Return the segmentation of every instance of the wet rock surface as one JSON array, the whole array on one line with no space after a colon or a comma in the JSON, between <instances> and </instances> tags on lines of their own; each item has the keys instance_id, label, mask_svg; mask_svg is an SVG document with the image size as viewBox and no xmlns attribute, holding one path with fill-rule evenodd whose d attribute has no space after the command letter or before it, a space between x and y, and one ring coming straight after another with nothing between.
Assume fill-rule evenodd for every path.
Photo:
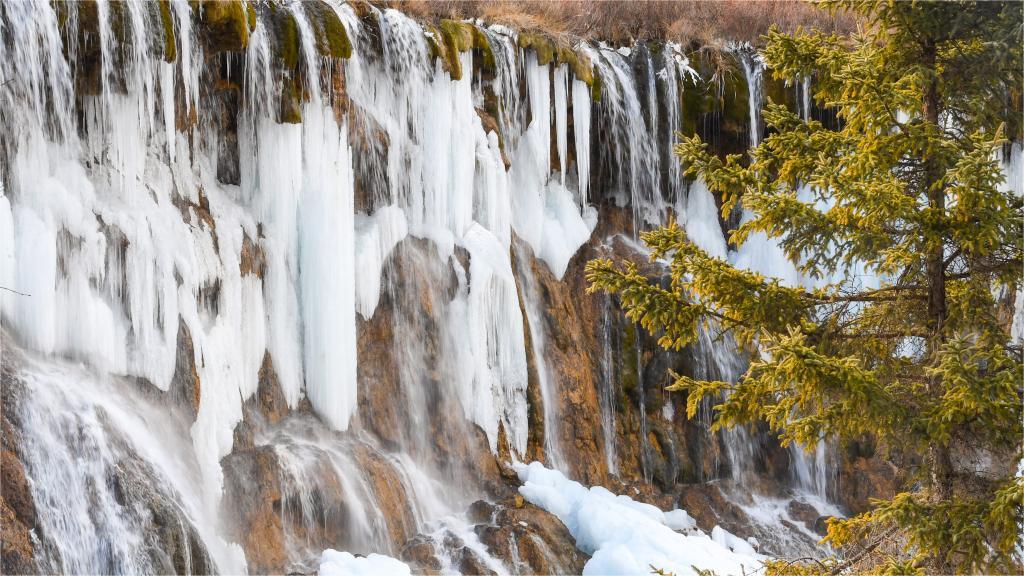
<instances>
[{"instance_id":1,"label":"wet rock surface","mask_svg":"<svg viewBox=\"0 0 1024 576\"><path fill-rule=\"evenodd\" d=\"M137 525L147 527L142 535L145 541L143 548L149 556L148 567L155 573L196 574L215 574L217 570L204 545L200 535L178 503L182 499L170 488L165 486L142 458L129 458L122 461L111 481L116 495L124 508L136 516Z\"/></svg>"},{"instance_id":2,"label":"wet rock surface","mask_svg":"<svg viewBox=\"0 0 1024 576\"><path fill-rule=\"evenodd\" d=\"M269 573L282 570L287 560L282 522L283 499L277 457L272 447L266 446L233 453L222 462L225 478L225 492L222 506L230 510L236 519L230 531L233 540L240 543L246 555L250 570L254 573Z\"/></svg>"},{"instance_id":3,"label":"wet rock surface","mask_svg":"<svg viewBox=\"0 0 1024 576\"><path fill-rule=\"evenodd\" d=\"M588 556L576 548L574 539L557 517L542 509L515 498L510 498L495 504L490 520L475 527L475 532L491 553L519 574L572 574L581 573Z\"/></svg>"},{"instance_id":4,"label":"wet rock surface","mask_svg":"<svg viewBox=\"0 0 1024 576\"><path fill-rule=\"evenodd\" d=\"M0 362L0 457L0 551L0 574L34 574L38 572L34 556L32 532L36 525L36 513L34 503L23 465L17 453L21 431L18 415L18 396L23 393L23 386L15 375L16 355L5 350ZM9 338L6 332L0 332L0 339Z\"/></svg>"},{"instance_id":5,"label":"wet rock surface","mask_svg":"<svg viewBox=\"0 0 1024 576\"><path fill-rule=\"evenodd\" d=\"M542 261L533 257L526 246L519 246L527 261L519 264L529 266L539 293L543 326L530 326L532 334L542 329L545 346L546 374L555 404L548 412L559 416L557 420L545 423L545 433L553 436L571 475L588 484L598 483L607 478L608 471L602 446L601 412L598 399L598 349L596 337L591 328L596 324L597 311L591 298L584 296L585 288L582 269L586 262L581 251L572 261L563 280L559 281Z\"/></svg>"}]
</instances>

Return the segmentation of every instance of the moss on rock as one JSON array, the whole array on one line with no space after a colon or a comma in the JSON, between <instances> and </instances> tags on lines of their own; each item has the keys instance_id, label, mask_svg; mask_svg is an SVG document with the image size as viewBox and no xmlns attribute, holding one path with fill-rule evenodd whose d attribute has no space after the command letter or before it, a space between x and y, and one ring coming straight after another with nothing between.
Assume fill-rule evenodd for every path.
<instances>
[{"instance_id":1,"label":"moss on rock","mask_svg":"<svg viewBox=\"0 0 1024 576\"><path fill-rule=\"evenodd\" d=\"M592 81L590 85L591 99L595 102L600 102L602 95L602 80L600 75L596 71L593 71Z\"/></svg>"},{"instance_id":2,"label":"moss on rock","mask_svg":"<svg viewBox=\"0 0 1024 576\"><path fill-rule=\"evenodd\" d=\"M576 78L584 82L593 89L595 80L593 65L588 55L573 48L569 42L563 39L557 39L540 32L520 32L518 38L518 45L522 48L532 50L537 54L538 65L547 65L551 63L568 65ZM597 95L601 91L598 87Z\"/></svg>"},{"instance_id":3,"label":"moss on rock","mask_svg":"<svg viewBox=\"0 0 1024 576\"><path fill-rule=\"evenodd\" d=\"M170 10L169 0L159 0L159 11L164 33L164 60L169 63L176 59L176 45L173 21Z\"/></svg>"},{"instance_id":4,"label":"moss on rock","mask_svg":"<svg viewBox=\"0 0 1024 576\"><path fill-rule=\"evenodd\" d=\"M766 71L764 75L764 89L766 98L777 104L783 104L791 111L795 113L799 113L799 104L795 87L791 85L787 86L785 80L775 79L771 73Z\"/></svg>"},{"instance_id":5,"label":"moss on rock","mask_svg":"<svg viewBox=\"0 0 1024 576\"><path fill-rule=\"evenodd\" d=\"M594 77L593 64L588 55L584 52L579 50L575 50L567 44L560 44L558 48L557 57L559 63L564 63L569 65L575 77L589 86L593 86L594 82Z\"/></svg>"},{"instance_id":6,"label":"moss on rock","mask_svg":"<svg viewBox=\"0 0 1024 576\"><path fill-rule=\"evenodd\" d=\"M472 49L474 44L472 24L450 20L441 20L438 30L440 34L441 44L440 48L444 49L448 72L453 80L459 80L464 76L459 55L462 52L466 52Z\"/></svg>"},{"instance_id":7,"label":"moss on rock","mask_svg":"<svg viewBox=\"0 0 1024 576\"><path fill-rule=\"evenodd\" d=\"M496 70L496 60L489 40L485 33L478 27L470 24L472 32L473 48L479 55L480 66L485 70L490 71Z\"/></svg>"},{"instance_id":8,"label":"moss on rock","mask_svg":"<svg viewBox=\"0 0 1024 576\"><path fill-rule=\"evenodd\" d=\"M682 97L683 105L681 117L682 122L681 131L685 136L694 136L697 131L697 118L712 111L713 98L708 94L708 85L700 79L686 74L682 83Z\"/></svg>"},{"instance_id":9,"label":"moss on rock","mask_svg":"<svg viewBox=\"0 0 1024 576\"><path fill-rule=\"evenodd\" d=\"M748 127L750 117L749 102L749 88L744 75L736 69L722 75L723 88L721 95L720 105L723 117L723 124L734 123L738 126Z\"/></svg>"},{"instance_id":10,"label":"moss on rock","mask_svg":"<svg viewBox=\"0 0 1024 576\"><path fill-rule=\"evenodd\" d=\"M301 101L301 89L296 87L296 82L288 81L283 83L280 101L280 109L281 113L280 120L283 123L297 124L302 122Z\"/></svg>"},{"instance_id":11,"label":"moss on rock","mask_svg":"<svg viewBox=\"0 0 1024 576\"><path fill-rule=\"evenodd\" d=\"M207 45L210 50L215 52L226 51L241 51L245 49L248 43L249 35L249 17L247 9L248 4L243 4L242 0L190 0L193 11L199 15L199 21L206 37Z\"/></svg>"},{"instance_id":12,"label":"moss on rock","mask_svg":"<svg viewBox=\"0 0 1024 576\"><path fill-rule=\"evenodd\" d=\"M638 392L639 378L637 362L638 354L636 328L632 321L626 320L622 322L622 332L620 364L621 370L621 385L620 390L622 395L634 395ZM619 399L621 404L625 406L628 402L625 396Z\"/></svg>"},{"instance_id":13,"label":"moss on rock","mask_svg":"<svg viewBox=\"0 0 1024 576\"><path fill-rule=\"evenodd\" d=\"M303 3L315 35L317 51L322 55L337 58L351 58L353 48L344 25L332 7L320 1Z\"/></svg>"},{"instance_id":14,"label":"moss on rock","mask_svg":"<svg viewBox=\"0 0 1024 576\"><path fill-rule=\"evenodd\" d=\"M444 70L451 75L451 65L448 56L448 52L440 30L436 27L432 25L425 25L424 29L428 50L428 56L430 60L440 59Z\"/></svg>"},{"instance_id":15,"label":"moss on rock","mask_svg":"<svg viewBox=\"0 0 1024 576\"><path fill-rule=\"evenodd\" d=\"M69 17L67 4L59 0L50 0L51 7L54 11L57 21L58 29L63 30Z\"/></svg>"},{"instance_id":16,"label":"moss on rock","mask_svg":"<svg viewBox=\"0 0 1024 576\"><path fill-rule=\"evenodd\" d=\"M458 52L466 52L472 49L474 44L473 34L474 26L468 23L445 19L441 21L439 27L449 47Z\"/></svg>"},{"instance_id":17,"label":"moss on rock","mask_svg":"<svg viewBox=\"0 0 1024 576\"><path fill-rule=\"evenodd\" d=\"M257 15L254 3L254 0L249 0L246 4L246 11L248 27L250 32L254 32L257 24Z\"/></svg>"},{"instance_id":18,"label":"moss on rock","mask_svg":"<svg viewBox=\"0 0 1024 576\"><path fill-rule=\"evenodd\" d=\"M297 69L301 52L300 36L297 22L290 11L272 9L274 25L274 32L277 43L278 55L285 69L293 71Z\"/></svg>"},{"instance_id":19,"label":"moss on rock","mask_svg":"<svg viewBox=\"0 0 1024 576\"><path fill-rule=\"evenodd\" d=\"M127 32L129 27L131 26L128 13L125 4L121 2L112 2L108 4L108 21L115 40L115 45L122 46L126 44L128 40Z\"/></svg>"},{"instance_id":20,"label":"moss on rock","mask_svg":"<svg viewBox=\"0 0 1024 576\"><path fill-rule=\"evenodd\" d=\"M528 49L532 49L536 54L540 65L546 65L554 61L556 50L556 45L554 41L541 33L531 32L520 32L518 38L518 45L523 48Z\"/></svg>"}]
</instances>

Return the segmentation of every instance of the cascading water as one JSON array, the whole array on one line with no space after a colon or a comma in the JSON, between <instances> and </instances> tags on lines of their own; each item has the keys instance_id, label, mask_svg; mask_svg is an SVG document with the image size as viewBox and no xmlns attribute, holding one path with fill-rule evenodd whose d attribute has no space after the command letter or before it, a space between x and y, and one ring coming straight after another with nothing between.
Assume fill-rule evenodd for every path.
<instances>
[{"instance_id":1,"label":"cascading water","mask_svg":"<svg viewBox=\"0 0 1024 576\"><path fill-rule=\"evenodd\" d=\"M651 482L651 462L649 438L649 430L646 400L646 393L643 380L643 365L640 335L638 331L634 333L635 366L628 366L624 369L636 370L637 376L639 427L641 441L640 452L640 464L641 472L645 482Z\"/></svg>"},{"instance_id":2,"label":"cascading water","mask_svg":"<svg viewBox=\"0 0 1024 576\"><path fill-rule=\"evenodd\" d=\"M661 158L657 151L657 129L650 125L637 89L637 83L627 56L633 53L628 49L615 50L603 45L598 48L589 48L587 52L602 80L603 99L598 121L603 133L598 137L604 140L600 157L605 170L614 171L610 178L615 188L606 192L607 197L615 197L618 204L632 206L634 225L638 230L644 223L655 224L662 222L665 207L661 189L660 171ZM652 64L648 61L645 69L650 70ZM644 80L654 83L652 77ZM654 98L653 90L649 93Z\"/></svg>"},{"instance_id":3,"label":"cascading water","mask_svg":"<svg viewBox=\"0 0 1024 576\"><path fill-rule=\"evenodd\" d=\"M737 266L757 271L769 277L775 277L790 285L804 285L807 279L803 278L783 252L777 240L768 238L764 233L754 233L736 252L730 253L730 260ZM827 501L830 481L836 475L829 441L822 439L809 454L803 446L791 445L790 454L793 462L794 478L798 487ZM747 46L736 48L736 53L745 73L748 87L750 118L750 147L756 147L761 137L761 123L760 112L763 106L763 83L764 65L759 55ZM753 456L750 452L751 443L745 432L726 440L730 447L730 452L736 455L734 459L734 477L738 474L737 470L749 467ZM804 95L801 105L801 113L808 119L810 112L809 82L802 86ZM741 221L748 221L753 216L745 210ZM747 462L736 466L737 460Z\"/></svg>"},{"instance_id":4,"label":"cascading water","mask_svg":"<svg viewBox=\"0 0 1024 576\"><path fill-rule=\"evenodd\" d=\"M9 353L5 359L19 372L4 385L23 388L23 399L18 408L23 428L34 432L24 435L22 451L38 514L39 568L49 573L204 573L216 569L231 572L244 570L245 561L240 549L218 538L218 519L202 488L202 479L186 428L173 410L149 397L129 380L103 380L76 365L35 359Z\"/></svg>"},{"instance_id":5,"label":"cascading water","mask_svg":"<svg viewBox=\"0 0 1024 576\"><path fill-rule=\"evenodd\" d=\"M610 299L606 297L602 302L602 341L600 403L606 462L610 474L616 474L617 466L615 444L616 416L616 394L619 380L613 357L613 351L616 347L613 342L613 333L615 327L611 319L611 306Z\"/></svg>"},{"instance_id":6,"label":"cascading water","mask_svg":"<svg viewBox=\"0 0 1024 576\"><path fill-rule=\"evenodd\" d=\"M545 426L541 449L549 464L569 474L574 426L558 410L562 396L583 397L548 354L560 338L547 332L553 310L546 285L580 272L573 258L598 227L598 209L626 208L632 212L630 235L675 213L693 240L713 254L741 262L745 256L727 251L712 194L699 181L687 184L669 152L684 119L682 79L697 76L677 45L656 52L580 44L573 53L590 60L601 83L601 100L566 61L541 64L536 51L521 48L515 33L499 26L475 28L488 46L449 53L442 37L400 12L329 2L39 2L0 4L0 316L3 322L5 384L18 382L22 458L40 517L38 565L48 571L109 573L309 570L323 547L397 555L422 536L444 570L463 570L468 557L496 573L527 571L526 563L494 557L464 513L474 501L492 496L501 466L524 459L531 448L528 357L534 358ZM640 337L627 364L616 361L618 314L607 299L593 328L597 349L591 356L601 432L592 448L611 474L625 474L619 381L627 369L638 376L640 475L652 481L652 448ZM738 373L731 343L706 337L697 347L695 373L733 379ZM751 439L741 432L726 440L733 473L751 459ZM827 466L797 464L800 486L825 493ZM224 6L238 7L244 30L217 27ZM760 105L759 67L745 60L753 109ZM354 48L350 56L333 54L329 35L343 33ZM681 419L667 403L660 420Z\"/></svg>"}]
</instances>

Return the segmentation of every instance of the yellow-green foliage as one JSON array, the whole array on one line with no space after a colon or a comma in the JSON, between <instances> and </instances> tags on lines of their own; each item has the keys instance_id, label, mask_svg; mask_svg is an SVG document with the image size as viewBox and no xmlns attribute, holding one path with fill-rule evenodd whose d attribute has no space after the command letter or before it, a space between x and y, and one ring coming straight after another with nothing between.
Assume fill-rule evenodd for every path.
<instances>
[{"instance_id":1,"label":"yellow-green foliage","mask_svg":"<svg viewBox=\"0 0 1024 576\"><path fill-rule=\"evenodd\" d=\"M839 564L835 559L827 558L823 560L812 558L803 558L793 561L770 559L763 562L765 576L827 576L838 573Z\"/></svg>"},{"instance_id":2,"label":"yellow-green foliage","mask_svg":"<svg viewBox=\"0 0 1024 576\"><path fill-rule=\"evenodd\" d=\"M167 62L173 62L176 57L176 46L174 29L172 16L170 11L169 0L159 0L159 10L164 33L164 60Z\"/></svg>"},{"instance_id":3,"label":"yellow-green foliage","mask_svg":"<svg viewBox=\"0 0 1024 576\"><path fill-rule=\"evenodd\" d=\"M830 521L828 541L840 547L870 545L885 538L904 546L875 565L832 565L828 573L1021 573L1016 551L1024 499L1024 480L1013 475L1024 453L1024 413L1021 345L1013 340L999 294L1014 294L1024 273L1024 201L1004 186L999 155L1006 125L1019 125L1024 111L1005 107L1006 99L1024 87L1023 5L1019 3L881 3L859 0L848 3L870 20L863 33L846 37L809 32L768 34L764 57L776 80L796 81L813 74L816 105L833 109L842 122L834 129L804 118L780 103L768 105L763 114L768 134L748 159L735 155L719 158L696 136L683 138L676 148L689 176L699 176L722 202L723 218L741 205L751 216L728 236L738 246L757 234L773 238L804 276L835 279L816 289L787 285L706 254L674 223L641 235L654 260L667 262L669 282L644 277L634 263L598 259L587 264L589 290L616 293L628 317L673 350L692 344L703 330L728 330L740 344L754 350L749 366L737 382L702 381L677 375L669 389L687 393L687 414L694 418L703 398L726 398L716 407L713 429L763 422L787 445L815 446L824 436L846 441L869 436L884 451L894 447L920 458L903 491L856 517ZM726 79L737 109L724 108L725 115L739 116L746 86ZM818 566L789 567L771 563L769 573L816 574ZM987 465L979 472L957 462L976 456ZM879 287L864 287L864 275L878 279Z\"/></svg>"}]
</instances>

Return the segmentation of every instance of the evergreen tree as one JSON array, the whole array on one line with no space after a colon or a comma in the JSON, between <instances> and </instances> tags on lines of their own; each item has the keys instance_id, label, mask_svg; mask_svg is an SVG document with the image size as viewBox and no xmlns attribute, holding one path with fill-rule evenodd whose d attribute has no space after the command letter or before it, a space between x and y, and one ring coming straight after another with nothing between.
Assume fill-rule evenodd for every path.
<instances>
[{"instance_id":1,"label":"evergreen tree","mask_svg":"<svg viewBox=\"0 0 1024 576\"><path fill-rule=\"evenodd\" d=\"M1022 359L1020 342L1011 337L1012 300L1022 274L1022 198L1004 183L999 152L1009 137L1022 138L1022 3L852 2L832 9L854 9L863 19L862 31L846 36L800 31L793 36L770 31L763 56L774 77L793 82L812 76L814 102L837 113L840 127L831 129L769 101L763 114L768 134L748 158L713 156L699 137L683 138L676 148L690 175L700 177L722 201L723 219L739 204L752 215L730 235L731 244L740 245L758 231L776 240L803 274L829 282L811 291L735 267L695 247L676 223L642 234L654 258L667 260L671 281L662 285L643 276L634 264L600 259L588 263L589 290L616 293L628 317L659 337L660 346L678 349L694 342L701 329L726 329L752 352L749 367L737 382L700 381L677 375L670 389L687 393L688 416L693 418L704 397L727 394L716 408L714 428L765 422L781 441L810 447L826 436L846 442L870 436L880 446L918 453L921 462L904 491L855 518L830 522L827 540L850 551L828 569L863 568L864 553L895 542L900 551L874 567L938 573L970 571L1019 572L1018 536L1021 532L1024 483L1016 475L1022 455ZM865 272L879 279L879 287L866 290L859 277ZM814 198L797 195L802 187Z\"/></svg>"}]
</instances>

